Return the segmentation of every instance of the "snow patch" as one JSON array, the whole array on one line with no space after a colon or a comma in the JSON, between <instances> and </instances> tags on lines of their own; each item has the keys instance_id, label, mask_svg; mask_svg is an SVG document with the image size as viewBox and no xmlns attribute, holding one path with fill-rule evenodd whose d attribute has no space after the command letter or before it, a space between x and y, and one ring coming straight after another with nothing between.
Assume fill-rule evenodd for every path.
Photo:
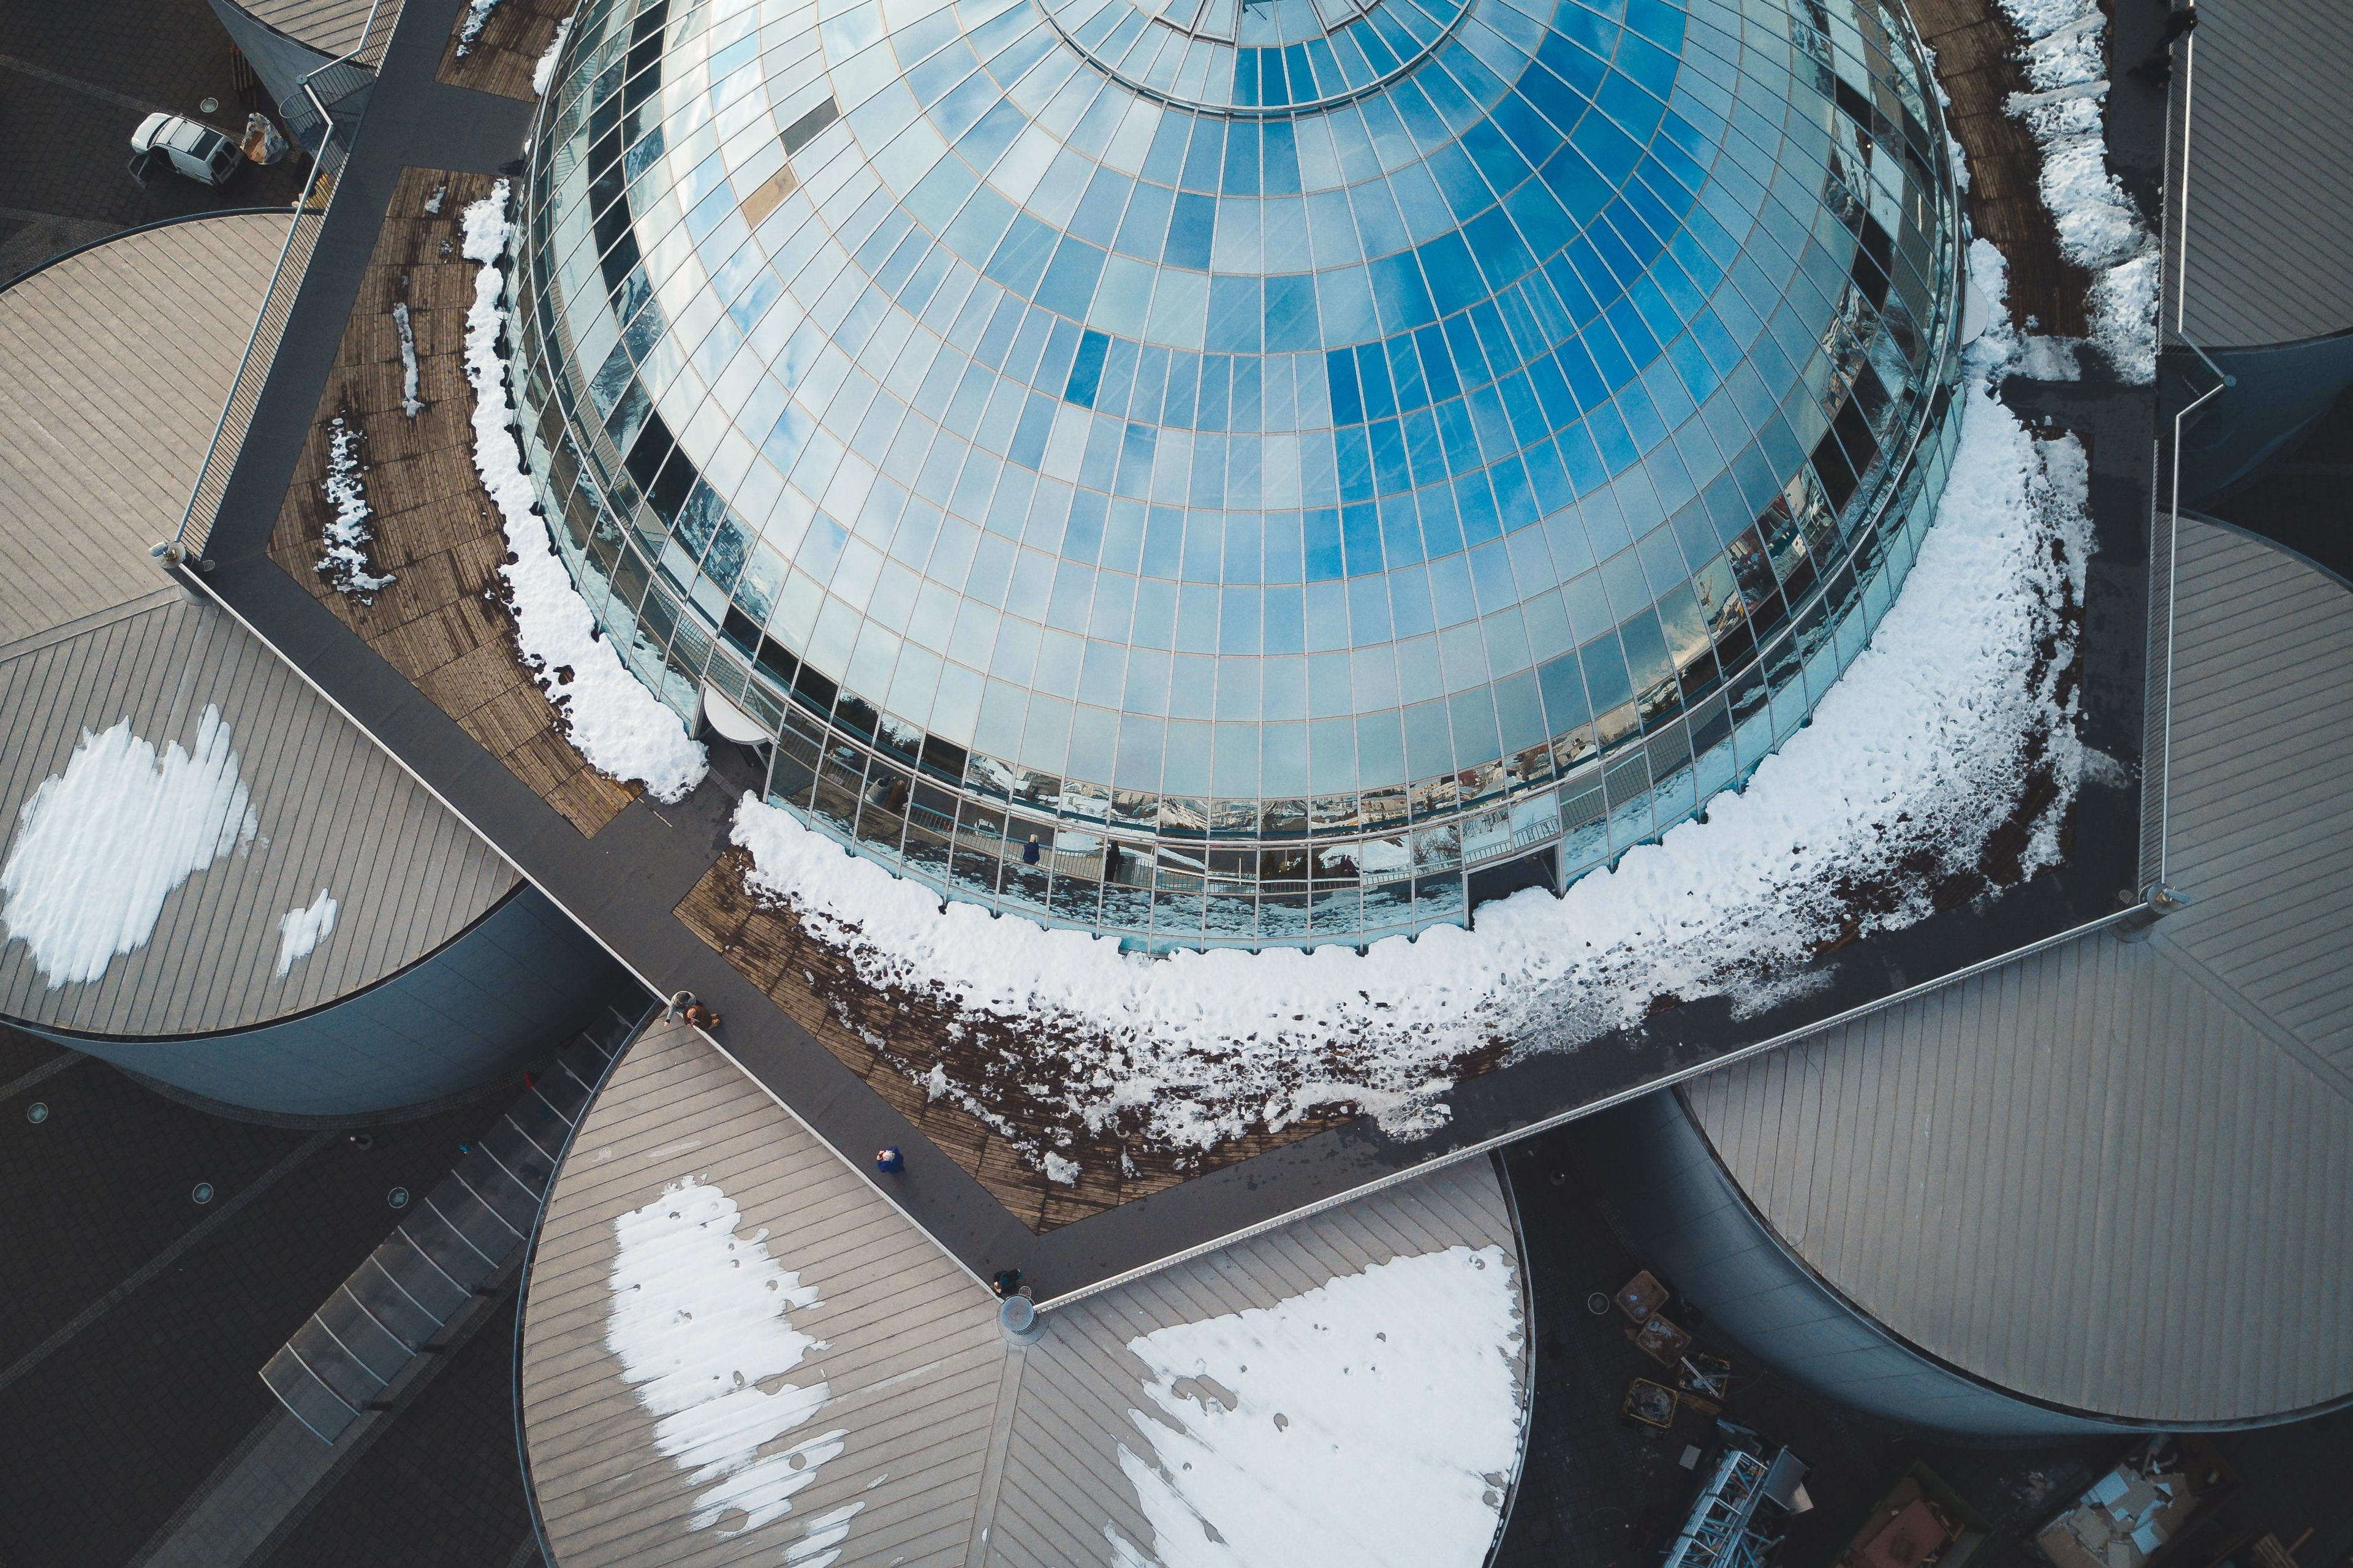
<instances>
[{"instance_id":1,"label":"snow patch","mask_svg":"<svg viewBox=\"0 0 2353 1568\"><path fill-rule=\"evenodd\" d=\"M466 325L466 374L475 393L473 421L475 466L500 514L511 560L500 569L525 664L563 717L569 739L591 765L617 779L641 781L653 797L669 804L682 800L708 772L705 750L690 737L681 720L631 674L599 630L548 535L512 427L517 424L501 345L506 325L503 261L512 235L505 214L512 183L501 178L489 195L463 211L463 256L481 265Z\"/></svg>"},{"instance_id":2,"label":"snow patch","mask_svg":"<svg viewBox=\"0 0 2353 1568\"><path fill-rule=\"evenodd\" d=\"M840 1558L839 1547L849 1535L851 1520L865 1507L864 1501L853 1501L812 1518L805 1528L801 1538L786 1547L784 1561L788 1568L828 1568Z\"/></svg>"},{"instance_id":3,"label":"snow patch","mask_svg":"<svg viewBox=\"0 0 2353 1568\"><path fill-rule=\"evenodd\" d=\"M568 16L560 21L551 42L534 67L533 80L534 95L543 97L552 83L558 60L567 37L572 19Z\"/></svg>"},{"instance_id":4,"label":"snow patch","mask_svg":"<svg viewBox=\"0 0 2353 1568\"><path fill-rule=\"evenodd\" d=\"M2042 196L2052 216L2063 254L2094 275L2086 300L2093 341L2125 381L2141 384L2154 381L2159 253L2156 237L2106 164L2102 106L2108 88L2103 37L2105 22L2096 0L2000 0L2003 10L2026 43L2021 63L2034 91L2012 96L2007 108L2028 124L2042 152Z\"/></svg>"},{"instance_id":5,"label":"snow patch","mask_svg":"<svg viewBox=\"0 0 2353 1568\"><path fill-rule=\"evenodd\" d=\"M501 0L470 0L459 29L456 55L460 58L466 56L479 38Z\"/></svg>"},{"instance_id":6,"label":"snow patch","mask_svg":"<svg viewBox=\"0 0 2353 1568\"><path fill-rule=\"evenodd\" d=\"M645 1206L617 1216L606 1342L644 1407L657 1417L655 1445L700 1488L689 1527L703 1531L737 1510L746 1517L727 1536L759 1527L791 1511L791 1497L816 1479L819 1467L843 1451L846 1431L833 1430L764 1454L763 1446L811 1420L832 1397L822 1378L806 1386L779 1380L825 1342L792 1328L786 1312L819 1306L818 1291L769 1257L763 1232L739 1239L740 1208L722 1189L689 1177Z\"/></svg>"},{"instance_id":7,"label":"snow patch","mask_svg":"<svg viewBox=\"0 0 2353 1568\"><path fill-rule=\"evenodd\" d=\"M172 742L159 760L153 746L132 732L128 717L96 736L85 731L63 774L47 777L21 808L18 830L0 875L0 921L8 941L25 940L49 989L99 980L115 955L130 953L150 940L165 898L194 874L253 842L259 829L229 730L214 705L205 707L191 752Z\"/></svg>"},{"instance_id":8,"label":"snow patch","mask_svg":"<svg viewBox=\"0 0 2353 1568\"><path fill-rule=\"evenodd\" d=\"M1128 1342L1149 1371L1148 1410L1131 1411L1141 1452L1122 1446L1119 1458L1152 1528L1151 1552L1162 1568L1274 1568L1328 1562L1473 1568L1485 1560L1519 1454L1523 1418L1518 1359L1523 1331L1514 1262L1502 1247L1462 1247L1393 1259L1265 1308L1158 1330ZM1110 1531L1117 1561L1141 1563L1144 1552Z\"/></svg>"},{"instance_id":9,"label":"snow patch","mask_svg":"<svg viewBox=\"0 0 2353 1568\"><path fill-rule=\"evenodd\" d=\"M2021 340L2017 373L2026 379L2046 382L2073 382L2080 379L2080 367L2073 339L2029 334Z\"/></svg>"},{"instance_id":10,"label":"snow patch","mask_svg":"<svg viewBox=\"0 0 2353 1568\"><path fill-rule=\"evenodd\" d=\"M310 955L334 929L339 905L323 886L308 908L298 908L280 917L280 925L281 940L275 973L280 979L288 975L294 963Z\"/></svg>"},{"instance_id":11,"label":"snow patch","mask_svg":"<svg viewBox=\"0 0 2353 1568\"><path fill-rule=\"evenodd\" d=\"M423 204L423 212L428 216L439 216L449 187L446 182L436 186Z\"/></svg>"},{"instance_id":12,"label":"snow patch","mask_svg":"<svg viewBox=\"0 0 2353 1568\"><path fill-rule=\"evenodd\" d=\"M1356 1108L1401 1137L1441 1125L1455 1076L1503 1054L1566 1047L1640 1022L1657 1007L1718 994L1753 1010L1789 995L1790 977L1844 938L1905 925L2056 863L2059 830L2083 774L2071 673L2090 534L2081 448L2072 437L2039 444L1989 389L2017 355L2016 336L1998 323L1967 351L1958 447L1937 515L1903 591L1868 647L1801 729L1736 792L1556 900L1535 889L1480 910L1476 933L1449 926L1353 949L1183 952L1157 960L1121 952L1116 939L997 917L889 872L747 793L733 816L733 842L750 852L746 886L847 957L860 982L945 1014L944 1060L893 1058L926 1091L986 1121L1041 1167L1049 1149L1128 1136L1181 1154L1333 1109ZM2000 255L1982 243L1972 268L2000 306Z\"/></svg>"},{"instance_id":13,"label":"snow patch","mask_svg":"<svg viewBox=\"0 0 2353 1568\"><path fill-rule=\"evenodd\" d=\"M1078 1183L1082 1169L1078 1163L1058 1153L1049 1152L1043 1157L1041 1168L1049 1180L1059 1184L1074 1185Z\"/></svg>"},{"instance_id":14,"label":"snow patch","mask_svg":"<svg viewBox=\"0 0 2353 1568\"><path fill-rule=\"evenodd\" d=\"M324 552L315 569L338 591L370 605L375 595L396 580L393 574L371 572L368 552L373 539L360 451L364 434L343 415L331 420L327 474L321 489L333 511L323 530Z\"/></svg>"},{"instance_id":15,"label":"snow patch","mask_svg":"<svg viewBox=\"0 0 2353 1568\"><path fill-rule=\"evenodd\" d=\"M402 409L406 418L415 419L425 406L419 396L419 371L410 313L406 302L396 302L390 309L396 326L403 368L403 392Z\"/></svg>"}]
</instances>

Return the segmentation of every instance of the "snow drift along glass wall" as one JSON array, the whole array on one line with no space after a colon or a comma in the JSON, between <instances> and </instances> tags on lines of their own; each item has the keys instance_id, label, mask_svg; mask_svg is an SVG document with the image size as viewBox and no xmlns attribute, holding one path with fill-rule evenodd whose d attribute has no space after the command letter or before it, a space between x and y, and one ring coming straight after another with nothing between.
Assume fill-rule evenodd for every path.
<instances>
[{"instance_id":1,"label":"snow drift along glass wall","mask_svg":"<svg viewBox=\"0 0 2353 1568\"><path fill-rule=\"evenodd\" d=\"M527 454L554 534L593 608L639 676L691 717L712 690L772 733L768 796L858 850L959 898L1157 947L1349 942L1463 920L1477 895L1529 878L1563 882L1689 816L1788 735L1869 637L1910 563L1953 446L1959 249L1946 138L1918 48L1893 0L588 0L534 139L517 304Z\"/></svg>"}]
</instances>

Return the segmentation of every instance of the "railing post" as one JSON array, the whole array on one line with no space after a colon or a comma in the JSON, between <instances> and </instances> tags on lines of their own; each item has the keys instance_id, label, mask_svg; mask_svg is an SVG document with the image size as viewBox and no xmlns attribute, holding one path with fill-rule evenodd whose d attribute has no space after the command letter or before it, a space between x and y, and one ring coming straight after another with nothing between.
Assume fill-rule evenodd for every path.
<instances>
[{"instance_id":1,"label":"railing post","mask_svg":"<svg viewBox=\"0 0 2353 1568\"><path fill-rule=\"evenodd\" d=\"M2137 901L2114 928L2120 942L2145 942L2158 921L2186 907L2189 901L2168 884L2158 881L2142 889Z\"/></svg>"}]
</instances>

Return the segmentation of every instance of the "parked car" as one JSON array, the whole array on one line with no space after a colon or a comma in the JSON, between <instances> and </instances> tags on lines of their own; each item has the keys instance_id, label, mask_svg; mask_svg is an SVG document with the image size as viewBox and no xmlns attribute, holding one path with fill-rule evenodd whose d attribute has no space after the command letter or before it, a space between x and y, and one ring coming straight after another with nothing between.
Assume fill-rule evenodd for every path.
<instances>
[{"instance_id":1,"label":"parked car","mask_svg":"<svg viewBox=\"0 0 2353 1568\"><path fill-rule=\"evenodd\" d=\"M155 112L142 121L132 137L132 173L141 183L159 160L182 175L216 188L225 184L243 160L237 144L224 133L185 117Z\"/></svg>"}]
</instances>

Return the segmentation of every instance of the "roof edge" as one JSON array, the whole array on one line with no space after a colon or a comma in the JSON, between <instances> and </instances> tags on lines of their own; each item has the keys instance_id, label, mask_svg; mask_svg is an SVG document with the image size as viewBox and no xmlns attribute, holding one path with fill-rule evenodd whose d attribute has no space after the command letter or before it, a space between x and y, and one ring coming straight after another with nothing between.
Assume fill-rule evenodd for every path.
<instances>
[{"instance_id":1,"label":"roof edge","mask_svg":"<svg viewBox=\"0 0 2353 1568\"><path fill-rule=\"evenodd\" d=\"M320 1004L231 1026L206 1030L150 1034L121 1034L75 1028L0 1013L0 1023L61 1042L100 1041L145 1045L163 1045L233 1040L259 1032L295 1024L322 1016L406 976L422 966L435 961L507 908L531 883L520 877L504 892L429 949L367 981Z\"/></svg>"},{"instance_id":2,"label":"roof edge","mask_svg":"<svg viewBox=\"0 0 2353 1568\"><path fill-rule=\"evenodd\" d=\"M291 204L282 206L255 206L213 209L175 216L116 230L47 258L1 283L0 293L14 289L58 265L114 242L183 224L228 217L262 216L293 217L296 210Z\"/></svg>"},{"instance_id":3,"label":"roof edge","mask_svg":"<svg viewBox=\"0 0 2353 1568\"><path fill-rule=\"evenodd\" d=\"M1758 1207L1750 1193L1726 1163L1680 1085L1673 1091L1677 1110L1696 1134L1717 1170L1738 1197L1752 1224L1794 1268L1856 1318L1920 1361L1989 1394L2047 1412L2127 1432L2232 1431L2291 1424L2353 1407L2353 1387L2317 1404L2264 1415L2206 1419L2168 1419L2098 1411L2014 1389L1935 1352L1903 1333L1857 1300L1812 1265Z\"/></svg>"}]
</instances>

